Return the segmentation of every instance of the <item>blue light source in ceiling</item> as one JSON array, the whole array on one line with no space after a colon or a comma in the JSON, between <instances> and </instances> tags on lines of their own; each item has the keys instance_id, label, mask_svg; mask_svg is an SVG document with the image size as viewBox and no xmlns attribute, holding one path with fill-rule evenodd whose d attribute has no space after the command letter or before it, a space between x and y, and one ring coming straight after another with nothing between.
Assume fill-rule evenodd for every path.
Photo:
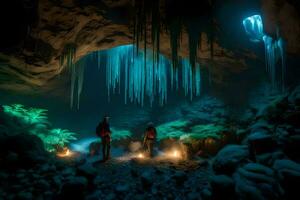
<instances>
[{"instance_id":1,"label":"blue light source in ceiling","mask_svg":"<svg viewBox=\"0 0 300 200\"><path fill-rule=\"evenodd\" d=\"M262 19L260 15L255 15L248 17L243 20L243 24L246 32L249 36L251 41L255 42L259 42L262 41L264 34L264 30Z\"/></svg>"}]
</instances>

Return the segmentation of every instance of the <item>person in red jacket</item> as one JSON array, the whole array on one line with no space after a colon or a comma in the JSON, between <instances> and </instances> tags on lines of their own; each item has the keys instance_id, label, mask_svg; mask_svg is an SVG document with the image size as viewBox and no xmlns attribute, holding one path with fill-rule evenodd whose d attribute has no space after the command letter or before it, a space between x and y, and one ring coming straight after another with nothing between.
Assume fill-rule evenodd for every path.
<instances>
[{"instance_id":1,"label":"person in red jacket","mask_svg":"<svg viewBox=\"0 0 300 200\"><path fill-rule=\"evenodd\" d=\"M153 157L153 147L156 140L156 135L157 133L156 128L155 128L153 123L151 121L150 124L149 122L145 131L144 137L144 141L143 145L145 149L146 147L147 154L151 157Z\"/></svg>"},{"instance_id":2,"label":"person in red jacket","mask_svg":"<svg viewBox=\"0 0 300 200\"><path fill-rule=\"evenodd\" d=\"M96 133L101 139L102 143L102 147L103 161L106 161L110 159L110 155L111 137L111 132L109 122L109 117L107 116L105 116L102 121L102 122L99 123L96 129Z\"/></svg>"}]
</instances>

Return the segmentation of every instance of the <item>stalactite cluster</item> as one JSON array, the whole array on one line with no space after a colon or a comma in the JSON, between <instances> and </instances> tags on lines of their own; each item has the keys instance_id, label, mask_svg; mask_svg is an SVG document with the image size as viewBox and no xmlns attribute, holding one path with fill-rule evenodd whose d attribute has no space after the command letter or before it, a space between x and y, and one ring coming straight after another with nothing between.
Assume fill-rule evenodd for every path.
<instances>
[{"instance_id":1,"label":"stalactite cluster","mask_svg":"<svg viewBox=\"0 0 300 200\"><path fill-rule=\"evenodd\" d=\"M77 106L79 109L79 101L82 89L83 82L84 66L84 62L80 61L75 64L76 54L76 45L71 43L65 45L64 49L61 56L60 57L60 68L65 67L70 71L71 75L71 86L70 103L72 108L74 103L75 89L76 84L78 89L77 92L77 98L78 102Z\"/></svg>"},{"instance_id":2,"label":"stalactite cluster","mask_svg":"<svg viewBox=\"0 0 300 200\"><path fill-rule=\"evenodd\" d=\"M277 40L272 38L272 37L265 35L263 39L265 46L265 51L266 71L268 72L273 88L277 88L282 90L284 92L286 67L285 62L285 57L284 42L282 38L280 38ZM277 63L280 59L281 61L281 67L278 66Z\"/></svg>"},{"instance_id":3,"label":"stalactite cluster","mask_svg":"<svg viewBox=\"0 0 300 200\"><path fill-rule=\"evenodd\" d=\"M273 38L264 32L264 28L262 19L260 15L253 15L243 20L243 24L246 32L249 36L251 41L256 42L264 42L265 50L265 54L266 70L268 74L272 84L273 88L279 89L284 92L285 86L286 65L285 62L285 51L284 40L277 33L277 38ZM278 65L278 63L281 59L281 65Z\"/></svg>"},{"instance_id":4,"label":"stalactite cluster","mask_svg":"<svg viewBox=\"0 0 300 200\"><path fill-rule=\"evenodd\" d=\"M153 47L153 51L156 52L154 58L158 59L160 34L163 31L167 32L170 36L170 42L172 57L172 65L177 68L178 62L178 50L180 46L180 40L183 30L186 30L188 35L189 49L189 59L194 71L197 60L197 52L200 42L201 32L206 32L209 36L209 41L211 44L211 51L213 51L214 30L213 15L213 1L209 0L198 1L190 0L183 1L179 0L154 0L150 1L146 0L135 0L134 3L135 12L134 29L134 43L139 47L142 40L144 43L144 49L146 52L147 46L147 37L148 31L150 28L151 36L151 43ZM213 57L213 52L211 52L211 56Z\"/></svg>"},{"instance_id":5,"label":"stalactite cluster","mask_svg":"<svg viewBox=\"0 0 300 200\"><path fill-rule=\"evenodd\" d=\"M69 44L66 44L62 53L60 57L60 67L66 66L68 69L72 69L75 62L76 56L76 45L72 43L67 43Z\"/></svg>"},{"instance_id":6,"label":"stalactite cluster","mask_svg":"<svg viewBox=\"0 0 300 200\"><path fill-rule=\"evenodd\" d=\"M188 59L180 60L179 61L180 68L172 68L171 63L167 58L160 54L158 60L152 58L157 56L150 51L146 51L146 56L144 51L137 49L135 45L125 45L102 51L94 52L86 56L77 62L72 68L71 87L71 106L73 106L75 91L77 87L77 102L78 108L83 86L84 68L88 63L95 63L97 66L105 69L106 84L108 95L108 100L110 99L112 94L119 93L124 94L124 98L125 104L129 102L138 104L143 106L146 99L152 105L156 100L160 105L164 105L167 100L168 88L172 88L178 90L183 89L185 95L190 97L191 100L194 96L199 96L201 87L201 77L199 64L196 64L194 73L191 65ZM180 84L183 88L178 88ZM181 73L179 73L179 69L181 69Z\"/></svg>"}]
</instances>

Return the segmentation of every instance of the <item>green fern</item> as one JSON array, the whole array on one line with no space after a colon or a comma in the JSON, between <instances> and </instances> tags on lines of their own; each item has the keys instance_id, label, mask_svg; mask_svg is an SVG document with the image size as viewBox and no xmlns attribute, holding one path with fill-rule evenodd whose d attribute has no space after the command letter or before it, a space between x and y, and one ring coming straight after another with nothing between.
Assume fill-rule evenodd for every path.
<instances>
[{"instance_id":1,"label":"green fern","mask_svg":"<svg viewBox=\"0 0 300 200\"><path fill-rule=\"evenodd\" d=\"M71 141L76 140L75 133L70 131L66 129L62 129L56 128L57 129L52 129L48 120L47 113L47 109L33 108L26 108L20 104L15 104L11 105L7 105L3 106L4 110L4 116L3 114L5 124L0 126L2 132L8 135L14 135L22 133L25 134L30 134L38 136L43 142L46 150L51 151L55 151L57 147L63 147Z\"/></svg>"},{"instance_id":2,"label":"green fern","mask_svg":"<svg viewBox=\"0 0 300 200\"><path fill-rule=\"evenodd\" d=\"M177 120L175 121L169 122L161 125L157 127L157 133L158 131L157 138L159 140L161 140L171 138L177 139L181 136L187 133L185 131L186 127L190 124L188 123L190 122L181 120Z\"/></svg>"},{"instance_id":3,"label":"green fern","mask_svg":"<svg viewBox=\"0 0 300 200\"><path fill-rule=\"evenodd\" d=\"M180 138L180 140L188 142L188 141L193 140L199 140L208 138L219 139L220 139L224 131L228 130L223 126L212 124L207 124L205 125L198 125L194 126L191 128L191 132L183 135Z\"/></svg>"},{"instance_id":4,"label":"green fern","mask_svg":"<svg viewBox=\"0 0 300 200\"><path fill-rule=\"evenodd\" d=\"M112 132L112 140L118 140L127 139L131 137L132 135L132 133L130 131L126 130L120 130L112 128L111 130Z\"/></svg>"},{"instance_id":5,"label":"green fern","mask_svg":"<svg viewBox=\"0 0 300 200\"><path fill-rule=\"evenodd\" d=\"M4 112L8 114L9 115L19 118L25 122L30 124L43 123L48 123L47 113L47 109L33 108L26 109L23 105L19 104L14 104L12 105L7 105L3 106L4 110Z\"/></svg>"}]
</instances>

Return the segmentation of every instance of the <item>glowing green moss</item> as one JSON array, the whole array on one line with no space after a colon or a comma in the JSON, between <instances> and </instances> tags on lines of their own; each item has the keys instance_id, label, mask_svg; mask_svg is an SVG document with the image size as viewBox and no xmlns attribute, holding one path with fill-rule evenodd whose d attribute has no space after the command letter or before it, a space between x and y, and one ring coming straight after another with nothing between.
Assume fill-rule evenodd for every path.
<instances>
[{"instance_id":1,"label":"glowing green moss","mask_svg":"<svg viewBox=\"0 0 300 200\"><path fill-rule=\"evenodd\" d=\"M181 120L177 120L175 121L169 122L161 125L157 127L158 137L157 135L158 140L166 139L171 138L175 139L179 139L183 141L194 140L199 140L209 138L220 139L222 135L222 133L227 130L224 126L212 124L201 125L197 125L191 126L190 122L188 121Z\"/></svg>"},{"instance_id":2,"label":"glowing green moss","mask_svg":"<svg viewBox=\"0 0 300 200\"><path fill-rule=\"evenodd\" d=\"M192 127L190 133L185 134L180 137L180 140L184 141L195 140L199 140L208 138L219 139L221 138L223 132L227 130L226 129L224 126L212 124L208 124L204 125L197 125Z\"/></svg>"},{"instance_id":3,"label":"glowing green moss","mask_svg":"<svg viewBox=\"0 0 300 200\"><path fill-rule=\"evenodd\" d=\"M132 133L130 131L126 130L120 130L113 128L111 128L112 134L112 140L118 140L127 139L131 137L132 135Z\"/></svg>"},{"instance_id":4,"label":"glowing green moss","mask_svg":"<svg viewBox=\"0 0 300 200\"><path fill-rule=\"evenodd\" d=\"M161 125L157 127L157 139L160 140L170 138L179 138L183 135L187 133L183 130L185 130L189 123L188 121L181 120L177 120L175 121L169 122Z\"/></svg>"}]
</instances>

